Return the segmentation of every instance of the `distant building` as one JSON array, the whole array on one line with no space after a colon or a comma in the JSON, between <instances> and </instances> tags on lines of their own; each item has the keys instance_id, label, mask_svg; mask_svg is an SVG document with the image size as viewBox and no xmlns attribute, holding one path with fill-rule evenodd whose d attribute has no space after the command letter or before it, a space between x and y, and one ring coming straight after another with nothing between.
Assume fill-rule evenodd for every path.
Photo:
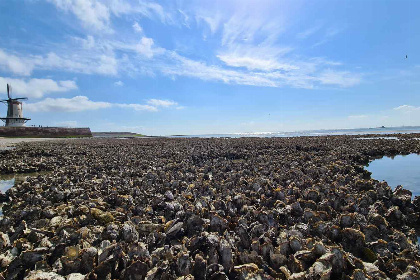
<instances>
[{"instance_id":1,"label":"distant building","mask_svg":"<svg viewBox=\"0 0 420 280\"><path fill-rule=\"evenodd\" d=\"M18 100L27 100L27 98L26 97L20 98L11 98L11 87L8 83L7 86L7 91L8 99L2 100L0 100L0 102L5 103L7 106L7 115L6 117L0 118L4 123L5 121L5 126L16 127L20 127L25 126L25 123L29 120L31 119L27 118L23 118L23 111L22 102Z\"/></svg>"}]
</instances>

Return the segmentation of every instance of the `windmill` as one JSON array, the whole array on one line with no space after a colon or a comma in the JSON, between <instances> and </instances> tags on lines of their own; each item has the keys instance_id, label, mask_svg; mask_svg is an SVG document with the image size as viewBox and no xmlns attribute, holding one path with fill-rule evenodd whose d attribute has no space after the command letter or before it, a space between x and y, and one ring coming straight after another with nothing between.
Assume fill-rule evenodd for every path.
<instances>
[{"instance_id":1,"label":"windmill","mask_svg":"<svg viewBox=\"0 0 420 280\"><path fill-rule=\"evenodd\" d=\"M7 105L8 110L7 111L7 116L3 118L0 118L1 120L5 122L5 126L15 126L13 127L25 126L25 123L31 119L25 118L23 117L22 106L22 102L18 100L25 100L29 99L25 97L21 98L11 98L11 87L8 83L7 86L7 91L8 99L2 100L0 100L0 102L1 102Z\"/></svg>"}]
</instances>

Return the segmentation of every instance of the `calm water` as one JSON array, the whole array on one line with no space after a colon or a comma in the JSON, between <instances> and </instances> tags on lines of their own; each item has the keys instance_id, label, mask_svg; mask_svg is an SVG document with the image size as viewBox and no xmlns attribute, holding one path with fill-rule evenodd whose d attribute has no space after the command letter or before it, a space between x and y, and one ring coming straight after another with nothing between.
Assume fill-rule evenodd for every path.
<instances>
[{"instance_id":1,"label":"calm water","mask_svg":"<svg viewBox=\"0 0 420 280\"><path fill-rule=\"evenodd\" d=\"M420 195L420 155L414 154L408 155L399 155L392 158L390 157L385 157L373 161L368 165L367 170L373 173L372 174L371 177L380 181L385 181L394 189L396 186L401 185L405 188L410 190L413 194L413 198Z\"/></svg>"},{"instance_id":2,"label":"calm water","mask_svg":"<svg viewBox=\"0 0 420 280\"><path fill-rule=\"evenodd\" d=\"M26 178L27 176L36 177L39 175L46 175L52 173L49 171L40 171L42 172L24 173L20 174L16 174L0 175L0 189L1 193L4 193L9 189L14 186L16 182L23 182ZM3 214L2 209L2 203L0 203L0 216L4 215Z\"/></svg>"},{"instance_id":3,"label":"calm water","mask_svg":"<svg viewBox=\"0 0 420 280\"><path fill-rule=\"evenodd\" d=\"M420 155L414 154L408 155L400 155L393 157L385 157L373 161L368 165L367 170L373 173L372 174L371 177L380 181L386 181L394 190L396 186L401 185L405 188L410 190L413 194L413 198L420 195ZM418 246L420 243L420 236L418 236Z\"/></svg>"}]
</instances>

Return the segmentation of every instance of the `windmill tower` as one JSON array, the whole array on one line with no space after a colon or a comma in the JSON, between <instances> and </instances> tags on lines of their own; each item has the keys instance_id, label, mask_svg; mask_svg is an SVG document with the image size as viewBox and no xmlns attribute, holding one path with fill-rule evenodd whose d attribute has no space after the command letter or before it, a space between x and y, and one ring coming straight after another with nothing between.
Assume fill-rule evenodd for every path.
<instances>
[{"instance_id":1,"label":"windmill tower","mask_svg":"<svg viewBox=\"0 0 420 280\"><path fill-rule=\"evenodd\" d=\"M0 118L1 120L5 122L5 126L18 127L25 126L25 123L31 119L25 118L23 117L22 106L22 102L18 101L19 100L27 100L27 98L26 97L22 98L11 98L11 87L8 83L7 86L7 91L8 99L2 100L0 100L0 102L1 102L7 105L8 110L7 111L7 116L3 118Z\"/></svg>"}]
</instances>

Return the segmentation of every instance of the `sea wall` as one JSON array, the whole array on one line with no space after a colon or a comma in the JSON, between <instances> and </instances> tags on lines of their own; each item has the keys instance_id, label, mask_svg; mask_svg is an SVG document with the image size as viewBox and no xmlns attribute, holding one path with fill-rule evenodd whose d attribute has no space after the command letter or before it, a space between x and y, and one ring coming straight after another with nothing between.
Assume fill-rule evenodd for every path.
<instances>
[{"instance_id":1,"label":"sea wall","mask_svg":"<svg viewBox=\"0 0 420 280\"><path fill-rule=\"evenodd\" d=\"M50 138L71 137L92 137L92 134L90 128L75 128L53 127L6 127L2 126L4 127L0 127L0 137L25 137L46 138Z\"/></svg>"}]
</instances>

